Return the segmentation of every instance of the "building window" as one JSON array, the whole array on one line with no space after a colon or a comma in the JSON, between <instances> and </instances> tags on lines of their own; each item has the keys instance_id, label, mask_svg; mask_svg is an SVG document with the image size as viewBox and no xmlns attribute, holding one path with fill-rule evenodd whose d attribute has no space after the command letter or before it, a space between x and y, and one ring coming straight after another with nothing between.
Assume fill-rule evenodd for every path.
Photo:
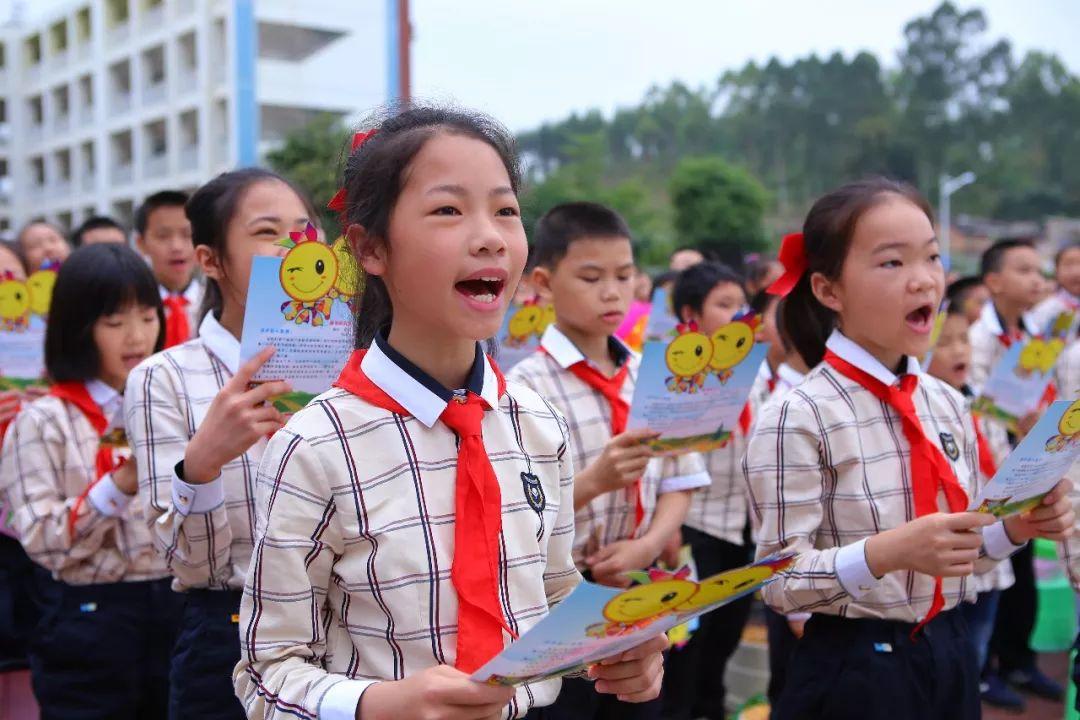
<instances>
[{"instance_id":1,"label":"building window","mask_svg":"<svg viewBox=\"0 0 1080 720\"><path fill-rule=\"evenodd\" d=\"M131 60L125 59L110 66L108 72L110 87L110 91L108 103L111 115L118 115L127 112L131 106Z\"/></svg>"},{"instance_id":2,"label":"building window","mask_svg":"<svg viewBox=\"0 0 1080 720\"><path fill-rule=\"evenodd\" d=\"M39 65L42 59L42 46L40 34L35 34L25 40L24 46L27 65L32 67Z\"/></svg>"},{"instance_id":3,"label":"building window","mask_svg":"<svg viewBox=\"0 0 1080 720\"><path fill-rule=\"evenodd\" d=\"M160 45L142 52L141 57L143 81L143 105L151 105L166 99L167 94L165 48Z\"/></svg>"}]
</instances>

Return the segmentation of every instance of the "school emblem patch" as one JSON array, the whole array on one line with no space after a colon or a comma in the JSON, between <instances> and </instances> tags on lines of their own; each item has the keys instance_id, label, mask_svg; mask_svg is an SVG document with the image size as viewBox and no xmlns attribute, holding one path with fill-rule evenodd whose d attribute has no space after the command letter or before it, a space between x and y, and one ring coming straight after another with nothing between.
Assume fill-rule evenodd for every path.
<instances>
[{"instance_id":1,"label":"school emblem patch","mask_svg":"<svg viewBox=\"0 0 1080 720\"><path fill-rule=\"evenodd\" d=\"M523 484L524 492L527 501L531 508L538 513L543 512L546 506L546 498L542 484L537 476L523 471L520 475Z\"/></svg>"},{"instance_id":2,"label":"school emblem patch","mask_svg":"<svg viewBox=\"0 0 1080 720\"><path fill-rule=\"evenodd\" d=\"M944 452L950 460L955 461L958 459L960 454L958 446L953 436L948 433L940 433L941 444Z\"/></svg>"}]
</instances>

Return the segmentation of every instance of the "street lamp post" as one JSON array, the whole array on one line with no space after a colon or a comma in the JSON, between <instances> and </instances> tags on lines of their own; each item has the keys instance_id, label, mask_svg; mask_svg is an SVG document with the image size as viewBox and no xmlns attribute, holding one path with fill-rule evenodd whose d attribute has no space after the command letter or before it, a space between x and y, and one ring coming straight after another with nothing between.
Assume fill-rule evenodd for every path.
<instances>
[{"instance_id":1,"label":"street lamp post","mask_svg":"<svg viewBox=\"0 0 1080 720\"><path fill-rule=\"evenodd\" d=\"M946 174L942 174L939 179L939 205L940 245L944 268L948 271L951 265L951 245L950 241L951 221L951 195L962 188L975 182L977 176L972 172L968 171L954 177L950 177Z\"/></svg>"}]
</instances>

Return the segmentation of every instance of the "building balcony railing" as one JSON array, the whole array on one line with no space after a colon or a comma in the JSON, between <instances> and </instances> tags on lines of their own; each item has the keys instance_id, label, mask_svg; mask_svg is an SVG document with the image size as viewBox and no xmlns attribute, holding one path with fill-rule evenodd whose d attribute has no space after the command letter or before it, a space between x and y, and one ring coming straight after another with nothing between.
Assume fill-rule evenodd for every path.
<instances>
[{"instance_id":1,"label":"building balcony railing","mask_svg":"<svg viewBox=\"0 0 1080 720\"><path fill-rule=\"evenodd\" d=\"M131 183L133 179L133 165L130 162L113 166L110 173L110 179L113 185L126 185Z\"/></svg>"},{"instance_id":2,"label":"building balcony railing","mask_svg":"<svg viewBox=\"0 0 1080 720\"><path fill-rule=\"evenodd\" d=\"M165 100L167 96L167 85L165 81L162 81L143 87L142 99L144 107L156 104Z\"/></svg>"},{"instance_id":3,"label":"building balcony railing","mask_svg":"<svg viewBox=\"0 0 1080 720\"><path fill-rule=\"evenodd\" d=\"M145 161L144 168L144 173L147 178L157 178L168 174L168 156L163 153L148 156Z\"/></svg>"}]
</instances>

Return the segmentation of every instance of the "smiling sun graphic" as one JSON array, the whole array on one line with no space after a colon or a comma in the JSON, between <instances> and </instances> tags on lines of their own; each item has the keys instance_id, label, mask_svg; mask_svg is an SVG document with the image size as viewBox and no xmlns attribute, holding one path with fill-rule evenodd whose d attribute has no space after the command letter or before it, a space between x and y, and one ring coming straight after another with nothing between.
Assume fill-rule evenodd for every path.
<instances>
[{"instance_id":1,"label":"smiling sun graphic","mask_svg":"<svg viewBox=\"0 0 1080 720\"><path fill-rule=\"evenodd\" d=\"M310 222L303 232L290 232L289 237L278 242L280 246L290 248L282 261L279 278L282 287L291 300L282 304L281 309L285 319L301 324L309 323L316 327L324 325L328 321L333 301L329 296L338 278L339 266L337 255L330 247L319 241L316 228Z\"/></svg>"},{"instance_id":2,"label":"smiling sun graphic","mask_svg":"<svg viewBox=\"0 0 1080 720\"><path fill-rule=\"evenodd\" d=\"M666 379L667 390L674 393L697 393L703 385L714 350L710 338L699 331L695 322L678 325L678 336L671 341L665 350L665 359L668 370L673 374Z\"/></svg>"}]
</instances>

